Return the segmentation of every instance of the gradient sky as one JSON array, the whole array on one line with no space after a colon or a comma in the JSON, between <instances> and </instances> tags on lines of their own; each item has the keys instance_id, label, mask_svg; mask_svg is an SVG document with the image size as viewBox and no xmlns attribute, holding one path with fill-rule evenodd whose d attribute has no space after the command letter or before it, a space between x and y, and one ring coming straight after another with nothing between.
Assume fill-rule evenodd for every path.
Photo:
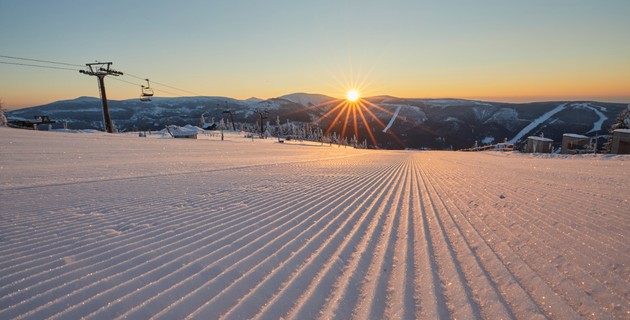
<instances>
[{"instance_id":1,"label":"gradient sky","mask_svg":"<svg viewBox=\"0 0 630 320\"><path fill-rule=\"evenodd\" d=\"M358 86L363 96L385 94L399 97L430 98L449 97L500 101L589 100L630 102L630 0L540 0L518 1L494 0L451 0L447 1L403 0L372 1L338 0L301 1L296 0L166 1L0 0L0 55L54 61L81 65L96 61L112 61L115 69L133 75L150 79L185 91L154 85L160 96L188 96L193 95L226 96L241 99L252 97L269 98L295 92L320 93L342 98L349 87ZM73 71L0 64L0 97L4 106L11 109L84 96L98 96L96 79ZM129 99L139 96L141 80L125 75L117 79L105 78L109 99ZM0 58L0 62L40 63Z\"/></svg>"}]
</instances>

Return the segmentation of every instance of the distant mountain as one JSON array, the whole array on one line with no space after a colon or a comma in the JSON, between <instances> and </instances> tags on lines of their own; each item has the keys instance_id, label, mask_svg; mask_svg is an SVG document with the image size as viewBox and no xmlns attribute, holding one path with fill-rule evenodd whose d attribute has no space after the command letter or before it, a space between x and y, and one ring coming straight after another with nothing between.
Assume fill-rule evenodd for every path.
<instances>
[{"instance_id":1,"label":"distant mountain","mask_svg":"<svg viewBox=\"0 0 630 320\"><path fill-rule=\"evenodd\" d=\"M387 96L364 98L367 109L350 110L345 132L348 137L358 132L360 142L367 139L369 146L374 144L369 136L373 136L379 148L396 149L406 148L455 149L471 147L476 141L480 144L496 143L505 140L516 143L524 141L530 135L543 135L560 143L563 133L576 133L590 136L605 135L617 115L626 108L625 104L579 101L538 102L532 103L502 103L455 99L406 99ZM278 118L283 124L287 121L309 123L340 135L346 122L346 112L337 117L342 108L336 108L342 101L325 95L301 93L295 93L276 98L264 100L255 98L240 100L224 97L153 98L149 103L136 100L109 100L110 113L116 127L122 131L163 129L167 125L199 125L203 123L216 122L228 115L224 111L231 111L235 122L255 128L262 116L273 126ZM84 129L103 129L103 118L100 98L81 97L73 100L59 101L50 104L7 112L9 119L31 119L35 116L46 115L58 122L53 126L62 127L65 122L69 128Z\"/></svg>"},{"instance_id":2,"label":"distant mountain","mask_svg":"<svg viewBox=\"0 0 630 320\"><path fill-rule=\"evenodd\" d=\"M308 107L310 107L323 104L329 101L336 100L336 99L331 97L319 94L297 93L286 95L279 97L279 99L284 99Z\"/></svg>"}]
</instances>

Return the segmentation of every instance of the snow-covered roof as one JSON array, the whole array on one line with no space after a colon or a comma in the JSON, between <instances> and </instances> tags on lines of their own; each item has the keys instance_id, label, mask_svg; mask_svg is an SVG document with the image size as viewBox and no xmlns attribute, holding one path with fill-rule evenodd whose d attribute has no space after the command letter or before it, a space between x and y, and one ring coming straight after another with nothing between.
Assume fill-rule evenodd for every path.
<instances>
[{"instance_id":1,"label":"snow-covered roof","mask_svg":"<svg viewBox=\"0 0 630 320\"><path fill-rule=\"evenodd\" d=\"M616 133L614 132L626 133L630 134L630 129L616 129L612 132Z\"/></svg>"},{"instance_id":2,"label":"snow-covered roof","mask_svg":"<svg viewBox=\"0 0 630 320\"><path fill-rule=\"evenodd\" d=\"M538 136L529 136L528 139L540 141L551 142L553 142L553 140L551 139Z\"/></svg>"},{"instance_id":3,"label":"snow-covered roof","mask_svg":"<svg viewBox=\"0 0 630 320\"><path fill-rule=\"evenodd\" d=\"M589 137L584 135L570 133L566 133L562 135L564 136L562 137L568 137L582 139L589 139Z\"/></svg>"}]
</instances>

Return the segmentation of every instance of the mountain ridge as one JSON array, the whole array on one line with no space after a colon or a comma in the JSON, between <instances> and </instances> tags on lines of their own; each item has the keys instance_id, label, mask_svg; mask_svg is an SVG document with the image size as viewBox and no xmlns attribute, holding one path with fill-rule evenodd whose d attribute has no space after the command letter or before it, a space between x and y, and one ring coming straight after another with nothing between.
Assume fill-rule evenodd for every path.
<instances>
[{"instance_id":1,"label":"mountain ridge","mask_svg":"<svg viewBox=\"0 0 630 320\"><path fill-rule=\"evenodd\" d=\"M217 96L202 96L167 98L158 97L149 102L141 102L137 99L109 100L110 114L116 126L122 131L143 130L161 130L167 125L201 124L226 117L226 111L231 112L235 122L254 130L263 116L271 124L291 122L320 126L325 131L339 135L344 132L350 138L357 133L359 141L368 140L368 145L389 149L416 148L444 149L469 147L478 142L497 142L509 139L517 143L529 136L542 134L559 142L563 133L587 134L591 136L604 136L617 114L626 108L626 104L589 101L550 101L519 103L496 102L448 98L439 99L401 98L383 95L363 98L366 108L360 107L356 113L350 112L338 117L338 111L347 112L341 106L345 100L313 93L294 93L270 99L249 98L244 100ZM102 129L102 109L100 99L91 97L80 97L70 100L63 100L44 105L6 112L10 119L30 119L38 115L47 115L58 122L54 126L59 127L66 123L69 127L79 129ZM349 121L344 126L346 115Z\"/></svg>"}]
</instances>

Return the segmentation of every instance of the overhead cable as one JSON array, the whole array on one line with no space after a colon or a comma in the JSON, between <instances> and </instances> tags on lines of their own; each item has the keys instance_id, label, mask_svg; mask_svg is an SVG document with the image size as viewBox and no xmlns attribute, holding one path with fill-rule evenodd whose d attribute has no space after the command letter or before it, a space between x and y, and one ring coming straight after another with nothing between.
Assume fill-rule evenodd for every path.
<instances>
[{"instance_id":1,"label":"overhead cable","mask_svg":"<svg viewBox=\"0 0 630 320\"><path fill-rule=\"evenodd\" d=\"M128 81L121 79L117 77L113 77L115 78L111 78L111 79L122 82L130 84L135 86L142 87L143 85L138 84ZM180 97L184 97L181 95L177 94L163 90L159 89L157 89L154 87L152 87L153 90L164 93L174 96Z\"/></svg>"},{"instance_id":2,"label":"overhead cable","mask_svg":"<svg viewBox=\"0 0 630 320\"><path fill-rule=\"evenodd\" d=\"M199 96L203 96L203 95L198 93L182 89L175 87L162 83L152 80L151 81L152 83L160 85L166 87L183 92ZM126 75L136 78L140 80L146 80L146 77L140 77L129 73L125 73L125 75Z\"/></svg>"},{"instance_id":3,"label":"overhead cable","mask_svg":"<svg viewBox=\"0 0 630 320\"><path fill-rule=\"evenodd\" d=\"M4 55L0 55L0 57L10 59L21 60L38 62L43 63L71 66L80 67L84 67L85 65L72 64L68 63L58 62L46 60L33 59L20 57L8 56Z\"/></svg>"},{"instance_id":4,"label":"overhead cable","mask_svg":"<svg viewBox=\"0 0 630 320\"><path fill-rule=\"evenodd\" d=\"M29 61L41 63L75 67L84 68L86 65L75 64L48 60L38 59L34 59L14 56L0 55L0 58L19 60L25 61ZM13 65L33 67L42 68L63 70L76 71L80 71L80 69L76 69L63 67L51 66L36 64L14 62L4 61L0 61L0 64L4 64ZM179 88L163 83L151 80L152 83L185 93L194 95L199 96L204 96L202 94ZM125 75L141 80L146 80L148 77L141 77L133 74L125 73ZM173 93L165 90L155 89L157 91L165 93L174 96L183 97L182 95ZM134 85L138 86L142 86L142 85L134 83L117 78L112 78L118 81L125 82Z\"/></svg>"},{"instance_id":5,"label":"overhead cable","mask_svg":"<svg viewBox=\"0 0 630 320\"><path fill-rule=\"evenodd\" d=\"M62 67L49 66L21 63L10 62L0 61L1 64L17 65L22 66L37 67L41 68L56 69L62 70L79 71L78 69L74 69Z\"/></svg>"}]
</instances>

